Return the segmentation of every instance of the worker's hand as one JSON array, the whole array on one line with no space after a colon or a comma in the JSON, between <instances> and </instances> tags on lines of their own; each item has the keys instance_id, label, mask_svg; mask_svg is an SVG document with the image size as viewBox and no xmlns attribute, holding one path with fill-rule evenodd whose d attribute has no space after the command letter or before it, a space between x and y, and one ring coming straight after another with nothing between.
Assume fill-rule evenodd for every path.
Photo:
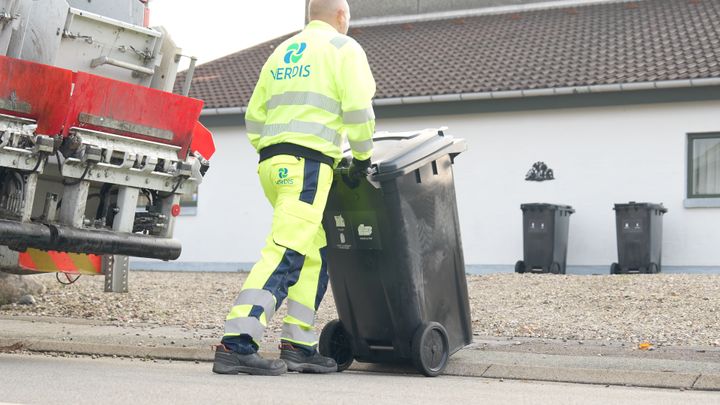
<instances>
[{"instance_id":1,"label":"worker's hand","mask_svg":"<svg viewBox=\"0 0 720 405\"><path fill-rule=\"evenodd\" d=\"M370 159L364 160L358 160L353 158L347 170L347 175L343 174L342 179L346 185L351 188L355 188L360 185L360 181L368 175L368 170L371 163Z\"/></svg>"},{"instance_id":2,"label":"worker's hand","mask_svg":"<svg viewBox=\"0 0 720 405\"><path fill-rule=\"evenodd\" d=\"M368 174L368 170L371 164L371 159L363 160L358 160L353 158L351 163L349 167L349 178L359 180L366 177Z\"/></svg>"}]
</instances>

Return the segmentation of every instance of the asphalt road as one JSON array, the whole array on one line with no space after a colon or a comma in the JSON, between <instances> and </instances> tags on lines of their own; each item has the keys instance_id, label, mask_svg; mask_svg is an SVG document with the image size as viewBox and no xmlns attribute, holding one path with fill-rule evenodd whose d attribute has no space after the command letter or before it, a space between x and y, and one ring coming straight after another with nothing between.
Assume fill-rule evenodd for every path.
<instances>
[{"instance_id":1,"label":"asphalt road","mask_svg":"<svg viewBox=\"0 0 720 405\"><path fill-rule=\"evenodd\" d=\"M696 405L720 403L720 393L580 385L497 380L457 377L428 378L417 376L348 372L326 375L289 374L279 377L223 376L211 374L209 363L159 362L122 359L57 358L42 355L6 355L0 355L0 403L21 404L145 404L207 404L212 403L275 404L399 404L534 404L596 404L600 405L625 404L691 404Z\"/></svg>"}]
</instances>

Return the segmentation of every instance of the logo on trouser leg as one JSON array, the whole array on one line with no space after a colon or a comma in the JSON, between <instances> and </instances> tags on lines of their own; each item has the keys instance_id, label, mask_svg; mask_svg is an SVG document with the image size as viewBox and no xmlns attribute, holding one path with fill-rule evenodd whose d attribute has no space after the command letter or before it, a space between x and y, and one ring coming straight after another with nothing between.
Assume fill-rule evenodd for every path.
<instances>
[{"instance_id":1,"label":"logo on trouser leg","mask_svg":"<svg viewBox=\"0 0 720 405\"><path fill-rule=\"evenodd\" d=\"M294 180L289 178L289 170L286 168L280 168L278 171L278 176L279 180L275 181L277 185L290 185L294 184Z\"/></svg>"}]
</instances>

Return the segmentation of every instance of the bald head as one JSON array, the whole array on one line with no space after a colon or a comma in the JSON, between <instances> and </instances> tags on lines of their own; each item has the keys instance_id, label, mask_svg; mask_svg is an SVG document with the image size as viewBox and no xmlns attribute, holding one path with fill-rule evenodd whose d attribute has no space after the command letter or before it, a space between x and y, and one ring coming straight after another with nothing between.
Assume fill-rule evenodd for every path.
<instances>
[{"instance_id":1,"label":"bald head","mask_svg":"<svg viewBox=\"0 0 720 405\"><path fill-rule=\"evenodd\" d=\"M347 34L349 28L350 16L350 9L347 0L310 0L308 8L308 15L310 20L318 20L323 21L331 25L339 32L343 34Z\"/></svg>"}]
</instances>

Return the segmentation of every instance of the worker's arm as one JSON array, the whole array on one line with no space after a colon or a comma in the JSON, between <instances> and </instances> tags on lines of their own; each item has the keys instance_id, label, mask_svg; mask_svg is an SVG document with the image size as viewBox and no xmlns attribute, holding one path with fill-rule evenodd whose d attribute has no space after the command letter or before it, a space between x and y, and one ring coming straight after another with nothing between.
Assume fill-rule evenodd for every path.
<instances>
[{"instance_id":1,"label":"worker's arm","mask_svg":"<svg viewBox=\"0 0 720 405\"><path fill-rule=\"evenodd\" d=\"M245 116L247 135L253 147L257 150L259 143L267 117L267 110L266 106L267 100L267 85L269 73L265 67L263 67L260 77L249 102Z\"/></svg>"},{"instance_id":2,"label":"worker's arm","mask_svg":"<svg viewBox=\"0 0 720 405\"><path fill-rule=\"evenodd\" d=\"M375 82L365 53L359 45L353 42L342 48L343 55L338 84L340 88L344 127L352 150L353 157L358 160L363 161L371 159L373 148L372 140L375 128L375 118L372 103L376 88Z\"/></svg>"}]
</instances>

